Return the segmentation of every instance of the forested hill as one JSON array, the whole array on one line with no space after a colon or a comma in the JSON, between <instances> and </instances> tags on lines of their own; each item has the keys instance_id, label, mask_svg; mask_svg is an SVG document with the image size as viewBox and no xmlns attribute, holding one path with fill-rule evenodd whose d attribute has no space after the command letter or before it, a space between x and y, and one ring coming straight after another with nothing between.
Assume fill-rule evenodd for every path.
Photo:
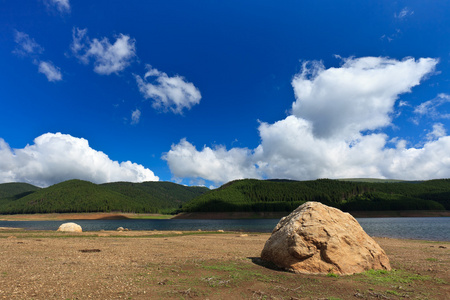
<instances>
[{"instance_id":1,"label":"forested hill","mask_svg":"<svg viewBox=\"0 0 450 300\"><path fill-rule=\"evenodd\" d=\"M450 210L450 179L423 181L384 181L366 182L362 180L347 181L323 179L311 181L265 180L244 179L230 182L217 189L204 194L184 204L182 208L182 212L225 212L248 211L258 212L265 211L291 211L306 201L316 201L348 211L399 210Z\"/></svg>"},{"instance_id":2,"label":"forested hill","mask_svg":"<svg viewBox=\"0 0 450 300\"><path fill-rule=\"evenodd\" d=\"M0 199L4 198L15 197L16 199L24 196L35 191L41 189L33 185L26 183L2 183L4 184L0 184Z\"/></svg>"},{"instance_id":3,"label":"forested hill","mask_svg":"<svg viewBox=\"0 0 450 300\"><path fill-rule=\"evenodd\" d=\"M79 180L69 180L49 187L40 189L32 186L27 189L17 189L16 195L10 184L0 184L0 214L39 213L100 212L109 212L114 211L144 213L167 213L175 211L184 203L208 191L207 187L190 187L168 182L148 182L140 183L118 182L98 185L90 182Z\"/></svg>"}]
</instances>

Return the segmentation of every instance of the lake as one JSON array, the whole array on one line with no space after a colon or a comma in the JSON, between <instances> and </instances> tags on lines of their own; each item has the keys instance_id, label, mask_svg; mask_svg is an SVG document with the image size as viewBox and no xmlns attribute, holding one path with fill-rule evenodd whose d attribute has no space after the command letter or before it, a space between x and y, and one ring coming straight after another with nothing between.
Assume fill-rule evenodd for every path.
<instances>
[{"instance_id":1,"label":"lake","mask_svg":"<svg viewBox=\"0 0 450 300\"><path fill-rule=\"evenodd\" d=\"M119 227L128 228L132 230L164 230L195 231L199 229L203 231L215 231L219 230L232 231L259 232L271 232L280 219L263 219L209 220L175 219L153 220L131 219L125 219L123 220L73 220L78 224L86 231L113 230ZM366 232L372 236L411 239L418 239L442 241L450 241L450 217L408 218L356 218ZM61 224L69 221L0 221L0 227L13 227L22 228L30 230L56 230Z\"/></svg>"}]
</instances>

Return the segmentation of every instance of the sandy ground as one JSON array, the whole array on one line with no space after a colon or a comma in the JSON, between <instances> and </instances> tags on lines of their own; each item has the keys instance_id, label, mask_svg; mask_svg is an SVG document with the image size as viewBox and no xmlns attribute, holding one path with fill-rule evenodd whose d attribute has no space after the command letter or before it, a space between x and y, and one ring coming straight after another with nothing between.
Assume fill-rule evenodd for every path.
<instances>
[{"instance_id":1,"label":"sandy ground","mask_svg":"<svg viewBox=\"0 0 450 300\"><path fill-rule=\"evenodd\" d=\"M29 231L2 229L0 233L0 299L187 299L191 298L204 299L396 299L404 298L419 299L450 299L450 243L376 238L378 242L387 253L395 270L387 273L364 274L337 277L333 275L299 275L277 270L259 260L260 253L269 234L231 233L132 231L122 232L86 232L78 234L69 234L57 232Z\"/></svg>"}]
</instances>

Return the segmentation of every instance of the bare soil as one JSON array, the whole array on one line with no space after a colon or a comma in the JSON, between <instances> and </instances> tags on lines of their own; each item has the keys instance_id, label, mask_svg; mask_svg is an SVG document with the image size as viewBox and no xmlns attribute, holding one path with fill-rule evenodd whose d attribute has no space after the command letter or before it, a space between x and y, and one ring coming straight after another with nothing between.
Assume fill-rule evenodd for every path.
<instances>
[{"instance_id":1,"label":"bare soil","mask_svg":"<svg viewBox=\"0 0 450 300\"><path fill-rule=\"evenodd\" d=\"M146 218L160 218L162 217L167 218L167 215L155 214L147 214L125 213L50 213L48 214L24 214L4 215L0 215L0 221L33 221L56 220L90 220L123 219Z\"/></svg>"},{"instance_id":2,"label":"bare soil","mask_svg":"<svg viewBox=\"0 0 450 300\"><path fill-rule=\"evenodd\" d=\"M388 272L368 272L351 276L323 275L300 275L279 270L259 259L260 253L270 234L234 233L131 231L117 232L113 231L85 232L77 234L43 231L30 231L3 229L0 233L0 299L209 299L398 299L402 298L421 299L450 299L450 242L437 242L375 238L388 255L395 270Z\"/></svg>"},{"instance_id":3,"label":"bare soil","mask_svg":"<svg viewBox=\"0 0 450 300\"><path fill-rule=\"evenodd\" d=\"M145 214L114 212L112 213L61 213L39 214L27 214L5 215L0 215L0 221L20 221L67 220L75 220L116 219L139 219L143 218L150 219L170 218L179 219L255 219L268 218L279 219L289 214L289 212L205 212L183 213L174 216L170 215L154 214ZM450 217L450 211L412 211L360 211L350 212L350 214L357 218L362 217L376 218L377 217Z\"/></svg>"}]
</instances>

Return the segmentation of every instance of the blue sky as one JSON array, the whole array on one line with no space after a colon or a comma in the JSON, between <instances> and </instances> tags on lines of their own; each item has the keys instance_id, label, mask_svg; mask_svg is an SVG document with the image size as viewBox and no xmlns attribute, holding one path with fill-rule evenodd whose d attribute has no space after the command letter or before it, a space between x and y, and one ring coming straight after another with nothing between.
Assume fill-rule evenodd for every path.
<instances>
[{"instance_id":1,"label":"blue sky","mask_svg":"<svg viewBox=\"0 0 450 300\"><path fill-rule=\"evenodd\" d=\"M237 178L285 178L302 180L321 178L365 177L411 179L450 178L450 19L450 3L445 1L142 1L0 0L0 182L21 181L43 186L74 178L96 182L161 180L193 185L217 186Z\"/></svg>"}]
</instances>

